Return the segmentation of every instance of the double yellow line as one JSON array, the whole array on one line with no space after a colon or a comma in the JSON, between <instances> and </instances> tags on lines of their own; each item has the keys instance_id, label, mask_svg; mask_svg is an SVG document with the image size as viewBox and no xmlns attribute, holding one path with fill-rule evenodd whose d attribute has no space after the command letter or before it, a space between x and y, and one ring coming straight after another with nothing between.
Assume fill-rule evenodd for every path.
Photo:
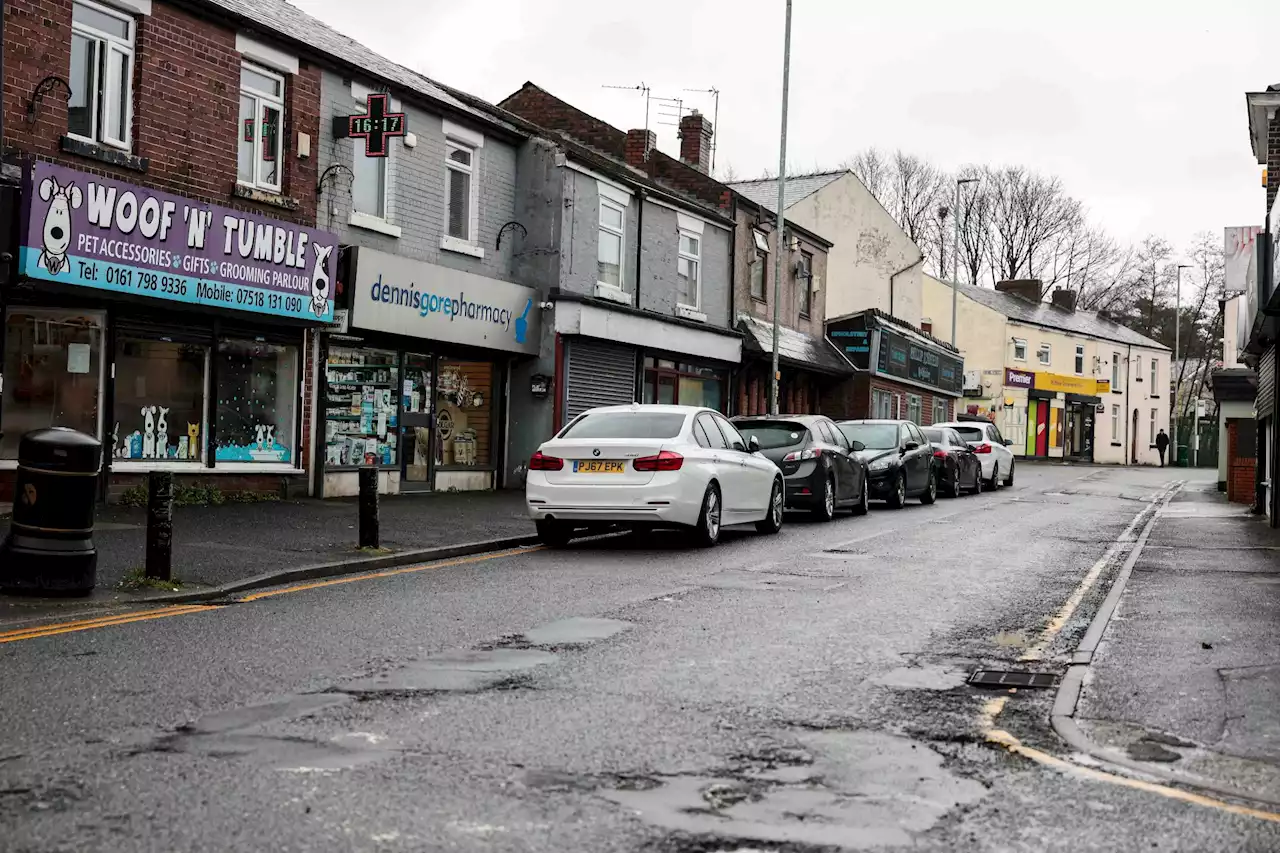
<instances>
[{"instance_id":1,"label":"double yellow line","mask_svg":"<svg viewBox=\"0 0 1280 853\"><path fill-rule=\"evenodd\" d=\"M39 625L31 627L0 632L0 644L133 623L143 621L221 609L222 605L176 605L141 611L134 611L96 618L83 620Z\"/></svg>"}]
</instances>

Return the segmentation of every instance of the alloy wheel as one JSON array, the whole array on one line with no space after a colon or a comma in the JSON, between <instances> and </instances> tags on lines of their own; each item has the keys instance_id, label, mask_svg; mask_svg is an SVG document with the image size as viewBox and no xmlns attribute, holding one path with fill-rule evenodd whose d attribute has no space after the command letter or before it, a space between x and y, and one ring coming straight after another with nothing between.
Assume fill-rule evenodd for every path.
<instances>
[{"instance_id":1,"label":"alloy wheel","mask_svg":"<svg viewBox=\"0 0 1280 853\"><path fill-rule=\"evenodd\" d=\"M824 480L824 506L827 517L834 515L835 509L835 491L832 487L832 483L830 479Z\"/></svg>"},{"instance_id":2,"label":"alloy wheel","mask_svg":"<svg viewBox=\"0 0 1280 853\"><path fill-rule=\"evenodd\" d=\"M776 526L780 527L783 521L784 505L783 491L779 484L775 484L772 499L772 509L773 521Z\"/></svg>"},{"instance_id":3,"label":"alloy wheel","mask_svg":"<svg viewBox=\"0 0 1280 853\"><path fill-rule=\"evenodd\" d=\"M706 521L706 528L709 538L713 540L718 537L721 519L720 505L718 493L714 488L708 491L706 501L705 515Z\"/></svg>"},{"instance_id":4,"label":"alloy wheel","mask_svg":"<svg viewBox=\"0 0 1280 853\"><path fill-rule=\"evenodd\" d=\"M900 505L905 503L906 498L905 475L900 474L897 483L897 500Z\"/></svg>"}]
</instances>

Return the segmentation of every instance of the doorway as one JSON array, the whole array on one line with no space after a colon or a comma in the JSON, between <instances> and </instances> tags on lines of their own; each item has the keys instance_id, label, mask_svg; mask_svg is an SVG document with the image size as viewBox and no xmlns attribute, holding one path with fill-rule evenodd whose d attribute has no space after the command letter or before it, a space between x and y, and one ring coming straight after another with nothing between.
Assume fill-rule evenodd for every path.
<instances>
[{"instance_id":1,"label":"doorway","mask_svg":"<svg viewBox=\"0 0 1280 853\"><path fill-rule=\"evenodd\" d=\"M1093 452L1095 413L1095 408L1093 404L1074 403L1069 405L1067 420L1067 446L1066 455L1074 460L1088 462L1093 461Z\"/></svg>"},{"instance_id":2,"label":"doorway","mask_svg":"<svg viewBox=\"0 0 1280 853\"><path fill-rule=\"evenodd\" d=\"M405 352L402 375L401 466L401 490L407 492L430 491L434 463L433 442L434 356Z\"/></svg>"}]
</instances>

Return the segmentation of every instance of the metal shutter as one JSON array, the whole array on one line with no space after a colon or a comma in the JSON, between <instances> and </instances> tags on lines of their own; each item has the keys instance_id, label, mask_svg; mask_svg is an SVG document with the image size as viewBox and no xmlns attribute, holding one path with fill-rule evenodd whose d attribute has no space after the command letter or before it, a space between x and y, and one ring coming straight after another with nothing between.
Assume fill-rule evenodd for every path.
<instances>
[{"instance_id":1,"label":"metal shutter","mask_svg":"<svg viewBox=\"0 0 1280 853\"><path fill-rule=\"evenodd\" d=\"M1270 417L1273 413L1275 404L1276 360L1276 348L1273 346L1265 351L1260 358L1258 368L1258 384L1255 408L1259 418Z\"/></svg>"},{"instance_id":2,"label":"metal shutter","mask_svg":"<svg viewBox=\"0 0 1280 853\"><path fill-rule=\"evenodd\" d=\"M602 406L629 404L636 401L636 353L635 348L575 337L568 342L566 378L566 421L591 408Z\"/></svg>"}]
</instances>

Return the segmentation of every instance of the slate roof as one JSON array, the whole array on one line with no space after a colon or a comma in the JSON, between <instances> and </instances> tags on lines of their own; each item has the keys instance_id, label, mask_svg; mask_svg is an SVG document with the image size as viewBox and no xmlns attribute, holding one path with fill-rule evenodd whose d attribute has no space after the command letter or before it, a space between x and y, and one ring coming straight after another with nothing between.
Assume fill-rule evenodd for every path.
<instances>
[{"instance_id":1,"label":"slate roof","mask_svg":"<svg viewBox=\"0 0 1280 853\"><path fill-rule=\"evenodd\" d=\"M779 362L822 373L843 376L850 375L855 372L852 366L825 337L815 337L784 326L779 326ZM738 326L745 334L744 347L750 351L771 355L773 351L772 340L772 324L747 314L741 314L738 319Z\"/></svg>"},{"instance_id":2,"label":"slate roof","mask_svg":"<svg viewBox=\"0 0 1280 853\"><path fill-rule=\"evenodd\" d=\"M798 202L849 173L846 169L830 172L807 175L789 176L784 187L784 199L786 208L790 208ZM731 188L772 213L777 214L778 183L776 179L763 179L729 184Z\"/></svg>"},{"instance_id":3,"label":"slate roof","mask_svg":"<svg viewBox=\"0 0 1280 853\"><path fill-rule=\"evenodd\" d=\"M424 76L382 56L283 0L203 0L208 4L245 20L280 38L291 40L366 72L374 77L431 99L459 113L468 114L490 125L497 125L515 132L514 126L497 118L493 113L479 109L454 96L447 88Z\"/></svg>"},{"instance_id":4,"label":"slate roof","mask_svg":"<svg viewBox=\"0 0 1280 853\"><path fill-rule=\"evenodd\" d=\"M1034 303L1011 294L986 288L961 284L960 293L1016 321L1055 330L1089 336L1117 343L1169 351L1169 347L1117 323L1100 317L1097 313L1085 310L1069 311L1046 302Z\"/></svg>"}]
</instances>

